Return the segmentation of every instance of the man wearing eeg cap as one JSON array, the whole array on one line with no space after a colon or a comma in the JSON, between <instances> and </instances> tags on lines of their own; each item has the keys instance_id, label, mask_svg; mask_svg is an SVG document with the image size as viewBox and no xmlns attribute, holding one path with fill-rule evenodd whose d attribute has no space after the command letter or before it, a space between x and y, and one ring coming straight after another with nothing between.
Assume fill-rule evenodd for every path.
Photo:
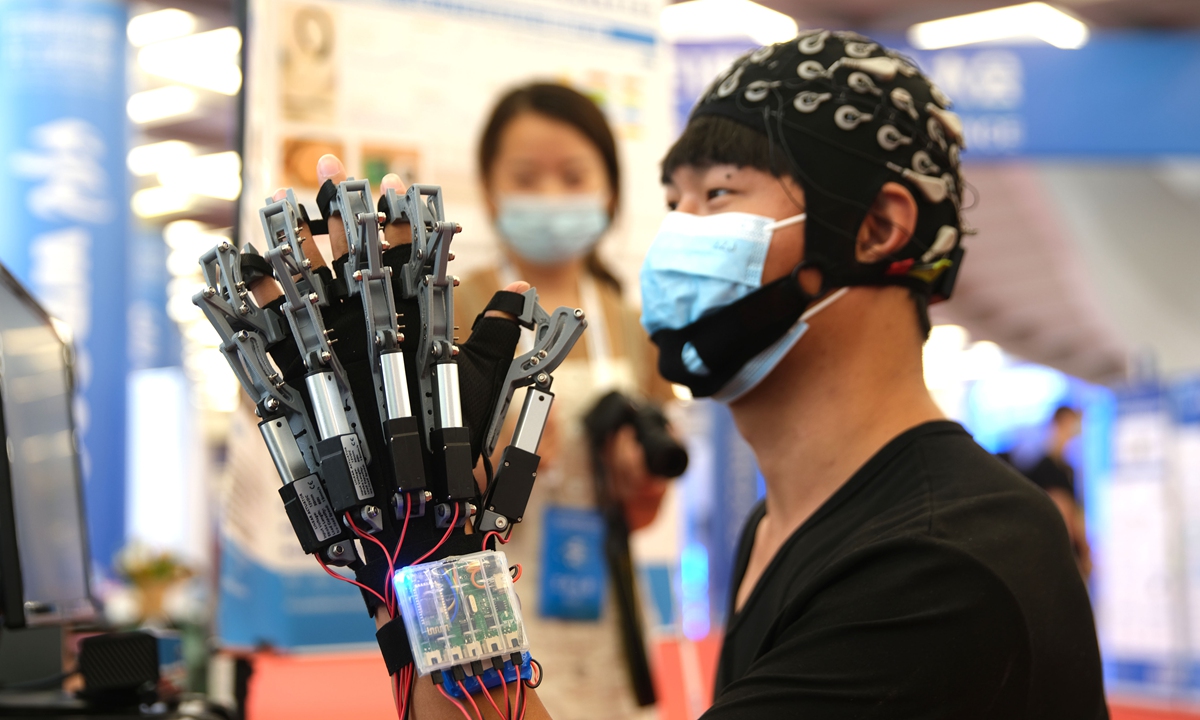
<instances>
[{"instance_id":1,"label":"man wearing eeg cap","mask_svg":"<svg viewBox=\"0 0 1200 720\"><path fill-rule=\"evenodd\" d=\"M669 379L729 405L741 433L752 446L767 486L766 500L749 518L737 556L730 616L718 667L713 706L703 718L1009 718L1063 720L1106 718L1099 654L1086 588L1076 573L1063 520L1044 494L974 443L962 427L945 419L923 384L922 347L929 328L927 305L949 297L963 255L959 158L963 133L947 99L907 60L856 34L815 31L746 55L715 80L662 164L669 213L642 266L643 324L660 350L660 372ZM415 716L454 717L456 711L419 682ZM549 717L533 691L526 718Z\"/></svg>"},{"instance_id":2,"label":"man wearing eeg cap","mask_svg":"<svg viewBox=\"0 0 1200 720\"><path fill-rule=\"evenodd\" d=\"M715 703L705 718L806 717L1107 718L1098 649L1086 590L1073 568L1066 531L1050 502L975 444L959 425L945 420L925 389L920 353L929 328L927 305L949 297L961 261L962 128L947 99L911 62L856 34L811 31L793 41L761 48L734 63L704 94L662 167L670 213L649 252L642 270L643 323L660 350L660 371L669 379L730 405L741 433L752 446L766 481L767 499L749 519L738 554L729 622L718 671Z\"/></svg>"}]
</instances>

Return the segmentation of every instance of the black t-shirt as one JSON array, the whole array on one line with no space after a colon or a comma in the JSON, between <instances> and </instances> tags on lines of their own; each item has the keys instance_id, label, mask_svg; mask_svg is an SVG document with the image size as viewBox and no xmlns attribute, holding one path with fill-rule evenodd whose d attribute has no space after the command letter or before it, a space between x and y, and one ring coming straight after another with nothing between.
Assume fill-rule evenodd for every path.
<instances>
[{"instance_id":1,"label":"black t-shirt","mask_svg":"<svg viewBox=\"0 0 1200 720\"><path fill-rule=\"evenodd\" d=\"M1047 497L1012 469L986 453L958 424L939 420L907 430L878 452L784 543L741 610L731 617L720 659L714 704L703 720L777 718L930 718L1064 720L1107 718L1098 648L1090 603L1071 553L1063 520ZM755 531L766 510L760 505L745 527L735 572L734 595L747 566Z\"/></svg>"},{"instance_id":2,"label":"black t-shirt","mask_svg":"<svg viewBox=\"0 0 1200 720\"><path fill-rule=\"evenodd\" d=\"M1038 486L1047 491L1054 489L1064 490L1075 497L1074 469L1064 462L1058 461L1048 455L1043 457L1027 471L1026 476Z\"/></svg>"}]
</instances>

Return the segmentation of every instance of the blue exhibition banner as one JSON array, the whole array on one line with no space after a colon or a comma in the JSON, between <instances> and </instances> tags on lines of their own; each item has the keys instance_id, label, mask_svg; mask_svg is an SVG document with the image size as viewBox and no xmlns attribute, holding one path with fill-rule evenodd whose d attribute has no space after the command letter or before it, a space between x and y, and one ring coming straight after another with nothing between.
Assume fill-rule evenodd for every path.
<instances>
[{"instance_id":1,"label":"blue exhibition banner","mask_svg":"<svg viewBox=\"0 0 1200 720\"><path fill-rule=\"evenodd\" d=\"M0 195L7 199L6 229L0 236L0 258L33 292L51 313L67 323L73 332L76 355L76 420L79 437L92 556L97 568L106 575L114 555L124 542L125 486L124 452L126 355L125 236L127 209L125 154L125 68L127 4L119 0L0 0L0 162Z\"/></svg>"},{"instance_id":2,"label":"blue exhibition banner","mask_svg":"<svg viewBox=\"0 0 1200 720\"><path fill-rule=\"evenodd\" d=\"M1193 131L1200 112L1200 33L1096 32L1084 47L1072 51L1043 44L981 45L933 51L918 51L898 37L877 36L879 41L913 58L954 102L954 110L963 117L967 142L966 160L1013 157L1116 158L1131 159L1200 154L1200 133ZM676 45L677 88L676 105L680 128L700 92L722 67L752 45L745 42Z\"/></svg>"}]
</instances>

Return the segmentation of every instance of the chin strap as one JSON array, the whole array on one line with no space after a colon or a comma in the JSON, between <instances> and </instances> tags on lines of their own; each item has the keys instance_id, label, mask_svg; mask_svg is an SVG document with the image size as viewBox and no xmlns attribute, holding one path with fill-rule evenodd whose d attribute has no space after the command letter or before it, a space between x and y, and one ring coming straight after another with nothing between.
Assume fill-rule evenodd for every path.
<instances>
[{"instance_id":1,"label":"chin strap","mask_svg":"<svg viewBox=\"0 0 1200 720\"><path fill-rule=\"evenodd\" d=\"M765 285L742 298L682 328L660 330L652 335L652 339L659 349L659 371L669 381L688 386L696 397L711 396L725 386L746 363L769 347L789 330L817 297L804 291L799 282L799 271L807 266L801 263L788 275ZM708 370L707 375L690 371L684 360L685 347L691 345Z\"/></svg>"}]
</instances>

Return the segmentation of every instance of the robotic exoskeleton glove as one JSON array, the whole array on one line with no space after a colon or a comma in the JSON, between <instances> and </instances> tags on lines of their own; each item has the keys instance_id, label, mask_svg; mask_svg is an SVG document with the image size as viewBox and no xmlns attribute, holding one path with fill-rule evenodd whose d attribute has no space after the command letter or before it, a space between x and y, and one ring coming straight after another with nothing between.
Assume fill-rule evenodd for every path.
<instances>
[{"instance_id":1,"label":"robotic exoskeleton glove","mask_svg":"<svg viewBox=\"0 0 1200 720\"><path fill-rule=\"evenodd\" d=\"M318 196L322 219L312 221L290 192L260 210L267 251L221 243L200 258L207 286L193 298L221 336L221 350L262 418L259 427L283 484L280 493L302 549L324 565L351 568L372 615L383 605L393 618L398 614L394 576L399 568L481 551L521 521L537 469L537 448L551 400L551 374L587 327L581 310L562 308L549 315L537 304L536 291L497 293L488 309L508 315L480 314L466 342L458 343L453 322L453 289L459 280L448 273L451 240L461 227L445 219L440 187L416 184L401 195L390 189L375 204L368 181L349 179L337 185L327 181ZM345 227L347 252L328 267L317 267L305 254L304 241L336 219ZM500 471L493 478L486 458L494 448L515 390L528 386L524 409ZM281 286L283 296L260 307L250 289L273 278ZM535 349L513 360L522 326L535 330ZM482 454L488 473L488 486L480 490L472 471ZM409 241L388 246L384 231L409 235ZM404 661L394 654L387 661L393 670Z\"/></svg>"}]
</instances>

